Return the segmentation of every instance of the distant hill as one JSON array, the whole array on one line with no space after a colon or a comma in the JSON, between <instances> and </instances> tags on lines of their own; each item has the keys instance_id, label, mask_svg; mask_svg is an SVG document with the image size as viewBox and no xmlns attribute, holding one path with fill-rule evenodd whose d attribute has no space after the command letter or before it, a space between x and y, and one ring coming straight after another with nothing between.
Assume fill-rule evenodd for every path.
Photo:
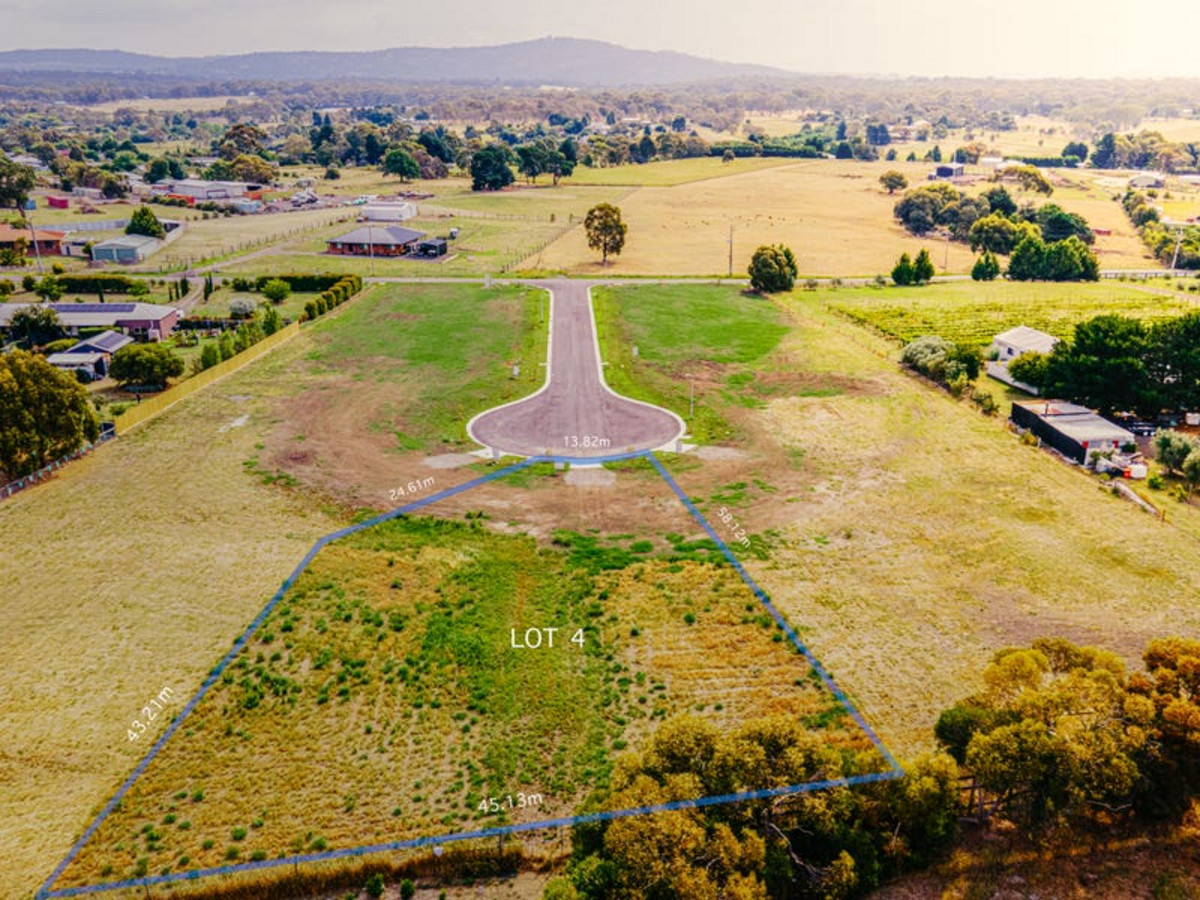
<instances>
[{"instance_id":1,"label":"distant hill","mask_svg":"<svg viewBox=\"0 0 1200 900\"><path fill-rule=\"evenodd\" d=\"M0 51L0 71L162 75L178 78L263 80L267 81L368 79L404 82L444 82L593 87L632 85L657 85L754 76L786 76L793 73L765 66L722 62L675 52L632 50L605 42L567 38L548 38L486 47L438 48L415 47L355 52L260 52L230 56L164 57L110 50L70 49Z\"/></svg>"}]
</instances>

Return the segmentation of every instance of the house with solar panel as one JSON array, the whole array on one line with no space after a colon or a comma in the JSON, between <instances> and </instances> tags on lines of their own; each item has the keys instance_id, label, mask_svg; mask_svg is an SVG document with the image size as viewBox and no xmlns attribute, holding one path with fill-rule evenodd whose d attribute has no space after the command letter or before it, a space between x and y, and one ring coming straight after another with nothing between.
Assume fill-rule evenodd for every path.
<instances>
[{"instance_id":1,"label":"house with solar panel","mask_svg":"<svg viewBox=\"0 0 1200 900\"><path fill-rule=\"evenodd\" d=\"M57 313L61 325L68 336L79 337L96 334L103 330L118 331L131 338L143 341L157 341L169 336L181 317L181 310L174 307L146 303L123 302L119 303L54 303L47 305ZM0 303L0 330L7 330L16 312L31 305L23 303Z\"/></svg>"}]
</instances>

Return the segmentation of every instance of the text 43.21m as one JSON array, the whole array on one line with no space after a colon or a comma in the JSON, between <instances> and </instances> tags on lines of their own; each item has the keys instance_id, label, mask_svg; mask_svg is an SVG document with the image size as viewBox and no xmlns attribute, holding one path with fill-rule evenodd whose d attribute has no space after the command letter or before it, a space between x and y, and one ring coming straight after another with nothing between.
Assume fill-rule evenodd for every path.
<instances>
[{"instance_id":1,"label":"text 43.21m","mask_svg":"<svg viewBox=\"0 0 1200 900\"><path fill-rule=\"evenodd\" d=\"M164 708L166 703L170 701L174 693L170 687L164 687L155 698L150 701L148 705L143 708L141 718L133 720L128 731L128 737L130 741L136 741L148 728L148 723L153 721Z\"/></svg>"}]
</instances>

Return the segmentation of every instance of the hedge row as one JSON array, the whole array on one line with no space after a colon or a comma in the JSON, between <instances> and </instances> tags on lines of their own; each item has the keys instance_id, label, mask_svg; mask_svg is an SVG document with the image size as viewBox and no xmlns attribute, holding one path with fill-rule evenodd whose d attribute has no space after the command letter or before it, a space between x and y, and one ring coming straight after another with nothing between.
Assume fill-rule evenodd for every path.
<instances>
[{"instance_id":1,"label":"hedge row","mask_svg":"<svg viewBox=\"0 0 1200 900\"><path fill-rule=\"evenodd\" d=\"M106 293L128 293L132 285L140 282L127 276L119 274L63 274L55 277L66 293L92 293L99 294L102 289Z\"/></svg>"},{"instance_id":2,"label":"hedge row","mask_svg":"<svg viewBox=\"0 0 1200 900\"><path fill-rule=\"evenodd\" d=\"M1043 168L1076 168L1079 164L1079 159L1073 156L1043 157L1026 156L1017 158L1023 163Z\"/></svg>"},{"instance_id":3,"label":"hedge row","mask_svg":"<svg viewBox=\"0 0 1200 900\"><path fill-rule=\"evenodd\" d=\"M362 278L357 275L344 275L334 284L324 291L314 300L309 300L305 305L305 316L307 320L312 320L350 299L362 289Z\"/></svg>"},{"instance_id":4,"label":"hedge row","mask_svg":"<svg viewBox=\"0 0 1200 900\"><path fill-rule=\"evenodd\" d=\"M267 282L276 279L286 282L294 292L309 293L327 291L349 276L326 272L318 274L312 273L269 275L260 276L257 280L255 290L260 291Z\"/></svg>"}]
</instances>

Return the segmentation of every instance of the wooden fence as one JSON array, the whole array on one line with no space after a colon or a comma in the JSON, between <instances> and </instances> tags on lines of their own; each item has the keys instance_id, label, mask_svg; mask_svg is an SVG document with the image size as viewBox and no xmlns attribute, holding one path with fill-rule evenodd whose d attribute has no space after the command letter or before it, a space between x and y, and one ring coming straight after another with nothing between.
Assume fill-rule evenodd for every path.
<instances>
[{"instance_id":1,"label":"wooden fence","mask_svg":"<svg viewBox=\"0 0 1200 900\"><path fill-rule=\"evenodd\" d=\"M299 322L294 322L233 357L195 375L174 387L151 398L144 400L114 418L114 424L118 435L124 434L130 429L164 411L181 400L239 369L297 335L300 330Z\"/></svg>"}]
</instances>

